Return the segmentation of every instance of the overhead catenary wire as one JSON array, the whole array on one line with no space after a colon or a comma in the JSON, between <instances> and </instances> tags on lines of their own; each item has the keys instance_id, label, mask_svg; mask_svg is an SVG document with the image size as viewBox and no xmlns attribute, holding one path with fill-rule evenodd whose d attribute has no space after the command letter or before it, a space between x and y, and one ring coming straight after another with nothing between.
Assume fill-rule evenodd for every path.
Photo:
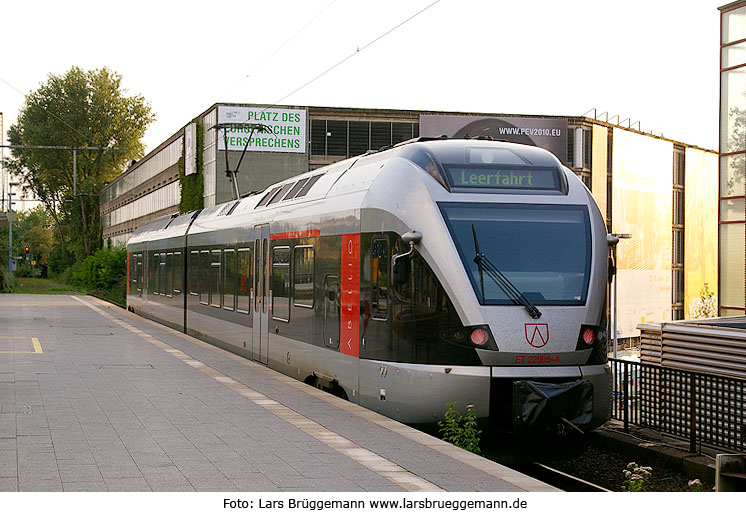
<instances>
[{"instance_id":1,"label":"overhead catenary wire","mask_svg":"<svg viewBox=\"0 0 746 517\"><path fill-rule=\"evenodd\" d=\"M396 25L364 45L356 48L355 52L352 53L292 91L271 104L264 109L265 110L277 105L286 99L314 82L341 65L364 50L371 46L431 8L441 1L436 0L422 9Z\"/></svg>"},{"instance_id":2,"label":"overhead catenary wire","mask_svg":"<svg viewBox=\"0 0 746 517\"><path fill-rule=\"evenodd\" d=\"M417 17L441 1L436 0L423 8L362 46L358 46L355 51L303 84L281 98L266 106L260 112L262 113L275 106L281 102L314 82L341 65L364 50L381 40L396 30ZM228 149L226 145L226 154Z\"/></svg>"},{"instance_id":3,"label":"overhead catenary wire","mask_svg":"<svg viewBox=\"0 0 746 517\"><path fill-rule=\"evenodd\" d=\"M329 9L338 0L333 0L294 33L249 72L221 95L221 98L233 91L236 87L255 73L281 50L286 46L317 19Z\"/></svg>"}]
</instances>

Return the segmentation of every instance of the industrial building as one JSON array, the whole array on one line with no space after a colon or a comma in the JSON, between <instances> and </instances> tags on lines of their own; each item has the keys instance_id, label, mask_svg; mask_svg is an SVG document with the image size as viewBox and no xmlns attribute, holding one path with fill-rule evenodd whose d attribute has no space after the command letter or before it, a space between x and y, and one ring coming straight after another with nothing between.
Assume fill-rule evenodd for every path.
<instances>
[{"instance_id":1,"label":"industrial building","mask_svg":"<svg viewBox=\"0 0 746 517\"><path fill-rule=\"evenodd\" d=\"M101 216L104 239L116 244L125 242L138 225L164 215L178 213L181 199L180 160L185 174L201 174L202 202L205 208L231 200L234 195L226 170L237 171L238 195L258 191L297 174L419 136L486 137L540 146L551 151L585 181L605 215L609 232L630 235L618 243L619 335L626 338L638 335L637 324L690 317L699 303L705 282L716 297L718 288L717 152L640 131L639 124L619 124L619 118L595 113L588 117L436 112L352 108L216 104L205 110L101 191ZM263 124L263 132L256 131L256 124ZM741 182L741 207L743 213L743 186Z\"/></svg>"}]
</instances>

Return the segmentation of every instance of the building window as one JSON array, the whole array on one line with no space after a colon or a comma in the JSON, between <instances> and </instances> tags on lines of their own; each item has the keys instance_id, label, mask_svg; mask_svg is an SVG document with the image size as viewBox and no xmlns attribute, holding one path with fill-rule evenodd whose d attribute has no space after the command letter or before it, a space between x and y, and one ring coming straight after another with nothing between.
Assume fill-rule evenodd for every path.
<instances>
[{"instance_id":1,"label":"building window","mask_svg":"<svg viewBox=\"0 0 746 517\"><path fill-rule=\"evenodd\" d=\"M351 121L349 124L349 156L356 156L366 153L370 148L370 122L365 122Z\"/></svg>"},{"instance_id":2,"label":"building window","mask_svg":"<svg viewBox=\"0 0 746 517\"><path fill-rule=\"evenodd\" d=\"M592 162L592 129L585 127L575 127L568 131L568 161L570 161L572 168L590 170Z\"/></svg>"},{"instance_id":3,"label":"building window","mask_svg":"<svg viewBox=\"0 0 746 517\"><path fill-rule=\"evenodd\" d=\"M410 123L401 123L394 122L392 125L392 144L394 144L406 141L416 137L417 135L414 130L414 125Z\"/></svg>"},{"instance_id":4,"label":"building window","mask_svg":"<svg viewBox=\"0 0 746 517\"><path fill-rule=\"evenodd\" d=\"M685 152L683 148L675 147L673 161L673 200L672 223L672 319L677 320L684 318L684 226L685 202L684 190L685 174Z\"/></svg>"},{"instance_id":5,"label":"building window","mask_svg":"<svg viewBox=\"0 0 746 517\"><path fill-rule=\"evenodd\" d=\"M313 308L314 304L314 269L315 255L313 246L296 246L293 251L294 255L293 274L293 295L294 305L298 307Z\"/></svg>"},{"instance_id":6,"label":"building window","mask_svg":"<svg viewBox=\"0 0 746 517\"><path fill-rule=\"evenodd\" d=\"M288 322L290 317L290 248L286 246L272 248L272 263L271 270L272 274L271 285L271 297L272 315L273 319Z\"/></svg>"},{"instance_id":7,"label":"building window","mask_svg":"<svg viewBox=\"0 0 746 517\"><path fill-rule=\"evenodd\" d=\"M741 3L731 7L721 7L720 123L719 206L719 305L720 315L744 314L746 302L744 291L745 266L744 221L744 178L746 174L746 104L746 44L746 6Z\"/></svg>"},{"instance_id":8,"label":"building window","mask_svg":"<svg viewBox=\"0 0 746 517\"><path fill-rule=\"evenodd\" d=\"M392 145L392 128L390 122L371 122L370 130L371 136L370 135L371 149L376 150Z\"/></svg>"},{"instance_id":9,"label":"building window","mask_svg":"<svg viewBox=\"0 0 746 517\"><path fill-rule=\"evenodd\" d=\"M347 149L348 143L348 129L346 121L332 120L328 120L326 123L326 156L337 157L347 157L348 155Z\"/></svg>"},{"instance_id":10,"label":"building window","mask_svg":"<svg viewBox=\"0 0 746 517\"><path fill-rule=\"evenodd\" d=\"M328 120L311 119L311 153L313 158L335 161L344 158L363 154L369 150L375 150L414 138L419 135L419 124L408 122Z\"/></svg>"},{"instance_id":11,"label":"building window","mask_svg":"<svg viewBox=\"0 0 746 517\"><path fill-rule=\"evenodd\" d=\"M326 156L326 135L327 131L326 126L326 120L311 119L311 154L318 156Z\"/></svg>"}]
</instances>

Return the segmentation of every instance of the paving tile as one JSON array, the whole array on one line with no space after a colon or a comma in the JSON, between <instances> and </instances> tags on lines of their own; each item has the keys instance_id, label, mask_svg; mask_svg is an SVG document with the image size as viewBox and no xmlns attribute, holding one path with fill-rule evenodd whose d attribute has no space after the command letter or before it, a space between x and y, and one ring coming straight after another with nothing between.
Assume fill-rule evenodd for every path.
<instances>
[{"instance_id":1,"label":"paving tile","mask_svg":"<svg viewBox=\"0 0 746 517\"><path fill-rule=\"evenodd\" d=\"M0 477L11 477L9 476L17 477L18 473L17 462L17 453L12 450L0 450Z\"/></svg>"},{"instance_id":2,"label":"paving tile","mask_svg":"<svg viewBox=\"0 0 746 517\"><path fill-rule=\"evenodd\" d=\"M93 481L81 481L77 482L62 482L63 491L68 492L102 492L107 491L107 485L102 481L95 482Z\"/></svg>"},{"instance_id":3,"label":"paving tile","mask_svg":"<svg viewBox=\"0 0 746 517\"><path fill-rule=\"evenodd\" d=\"M232 479L231 481L236 488L236 490L250 492L272 492L281 490L278 486L262 474L257 473L253 473L237 479Z\"/></svg>"},{"instance_id":4,"label":"paving tile","mask_svg":"<svg viewBox=\"0 0 746 517\"><path fill-rule=\"evenodd\" d=\"M104 477L104 482L108 491L113 492L146 492L152 490L150 486L145 479L141 477L139 478L128 477L120 478L119 477L111 478Z\"/></svg>"},{"instance_id":5,"label":"paving tile","mask_svg":"<svg viewBox=\"0 0 746 517\"><path fill-rule=\"evenodd\" d=\"M98 465L98 469L105 481L111 479L136 478L142 478L142 474L139 468L131 460L127 463L123 463L118 465Z\"/></svg>"},{"instance_id":6,"label":"paving tile","mask_svg":"<svg viewBox=\"0 0 746 517\"><path fill-rule=\"evenodd\" d=\"M58 466L60 477L63 483L80 482L97 482L104 481L98 467L95 465L80 465L72 463L58 463Z\"/></svg>"},{"instance_id":7,"label":"paving tile","mask_svg":"<svg viewBox=\"0 0 746 517\"><path fill-rule=\"evenodd\" d=\"M5 492L11 492L18 491L18 479L16 475L8 477L0 477L0 491Z\"/></svg>"}]
</instances>

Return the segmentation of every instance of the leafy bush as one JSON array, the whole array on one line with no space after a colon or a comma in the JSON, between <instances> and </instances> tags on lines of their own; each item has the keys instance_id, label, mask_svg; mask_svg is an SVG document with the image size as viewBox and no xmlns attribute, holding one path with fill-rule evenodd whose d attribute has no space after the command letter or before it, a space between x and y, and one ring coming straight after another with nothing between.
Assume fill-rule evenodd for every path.
<instances>
[{"instance_id":1,"label":"leafy bush","mask_svg":"<svg viewBox=\"0 0 746 517\"><path fill-rule=\"evenodd\" d=\"M49 272L52 274L60 274L64 272L69 268L75 264L75 256L66 248L63 249L60 245L51 251L48 261L49 265Z\"/></svg>"},{"instance_id":2,"label":"leafy bush","mask_svg":"<svg viewBox=\"0 0 746 517\"><path fill-rule=\"evenodd\" d=\"M87 290L108 291L119 285L124 285L126 281L126 249L120 248L108 249L104 248L97 251L82 262L71 267L65 276L69 276L69 284Z\"/></svg>"},{"instance_id":3,"label":"leafy bush","mask_svg":"<svg viewBox=\"0 0 746 517\"><path fill-rule=\"evenodd\" d=\"M25 265L18 265L15 272L15 276L18 278L29 278L34 276L32 269L29 266Z\"/></svg>"},{"instance_id":4,"label":"leafy bush","mask_svg":"<svg viewBox=\"0 0 746 517\"><path fill-rule=\"evenodd\" d=\"M438 422L440 433L444 440L468 451L480 454L479 442L481 431L477 429L476 415L472 412L473 404L467 405L467 412L466 416L462 416L455 408L456 402L449 402L447 405L447 410L444 416L444 420Z\"/></svg>"}]
</instances>

